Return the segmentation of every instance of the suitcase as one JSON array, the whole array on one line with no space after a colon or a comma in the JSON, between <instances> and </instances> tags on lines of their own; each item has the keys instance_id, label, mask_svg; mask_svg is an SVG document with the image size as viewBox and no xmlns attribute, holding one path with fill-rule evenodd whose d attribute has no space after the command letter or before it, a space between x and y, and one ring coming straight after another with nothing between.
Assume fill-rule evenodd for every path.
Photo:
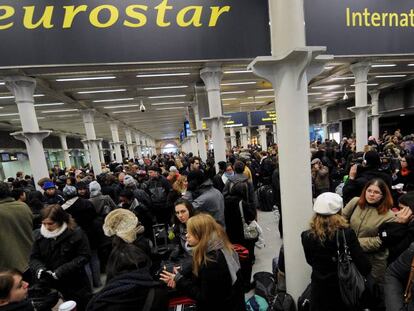
<instances>
[{"instance_id":1,"label":"suitcase","mask_svg":"<svg viewBox=\"0 0 414 311\"><path fill-rule=\"evenodd\" d=\"M196 311L196 302L193 300L187 297L178 297L170 299L169 304L169 311Z\"/></svg>"}]
</instances>

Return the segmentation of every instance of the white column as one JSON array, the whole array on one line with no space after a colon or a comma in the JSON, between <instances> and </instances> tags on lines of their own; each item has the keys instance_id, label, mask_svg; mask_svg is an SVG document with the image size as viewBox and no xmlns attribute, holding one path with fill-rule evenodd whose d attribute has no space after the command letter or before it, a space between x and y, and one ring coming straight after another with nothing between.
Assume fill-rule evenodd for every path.
<instances>
[{"instance_id":1,"label":"white column","mask_svg":"<svg viewBox=\"0 0 414 311\"><path fill-rule=\"evenodd\" d=\"M205 134L208 131L202 128L202 121L200 120L198 103L197 103L192 106L193 107L194 117L195 115L196 130L192 131L197 135L197 138L198 154L202 161L206 161L207 157L207 152L206 145L205 140L206 142Z\"/></svg>"},{"instance_id":2,"label":"white column","mask_svg":"<svg viewBox=\"0 0 414 311\"><path fill-rule=\"evenodd\" d=\"M364 147L368 141L368 111L372 106L367 104L367 99L368 95L367 91L368 73L370 69L371 64L368 62L362 62L351 65L350 68L353 73L355 77L355 107L347 108L355 114L355 122L356 144L356 151L363 151Z\"/></svg>"},{"instance_id":3,"label":"white column","mask_svg":"<svg viewBox=\"0 0 414 311\"><path fill-rule=\"evenodd\" d=\"M122 143L119 138L118 125L118 123L116 122L112 122L111 121L110 126L112 137L113 144L115 152L115 156L116 160L118 163L122 163L123 161L122 157L121 148Z\"/></svg>"},{"instance_id":4,"label":"white column","mask_svg":"<svg viewBox=\"0 0 414 311\"><path fill-rule=\"evenodd\" d=\"M267 151L267 137L266 132L267 134L267 129L265 125L260 125L258 129L259 135L259 139L262 150Z\"/></svg>"},{"instance_id":5,"label":"white column","mask_svg":"<svg viewBox=\"0 0 414 311\"><path fill-rule=\"evenodd\" d=\"M21 140L25 143L31 168L37 189L40 190L42 189L37 185L37 181L44 177L49 177L48 169L44 150L42 142L44 138L50 135L51 131L41 131L38 124L34 106L34 97L33 97L36 86L36 80L29 77L19 76L5 77L5 85L14 96L22 126L22 131L9 134L19 140Z\"/></svg>"},{"instance_id":6,"label":"white column","mask_svg":"<svg viewBox=\"0 0 414 311\"><path fill-rule=\"evenodd\" d=\"M276 144L278 143L277 134L277 125L275 124L272 125L273 133L274 143Z\"/></svg>"},{"instance_id":7,"label":"white column","mask_svg":"<svg viewBox=\"0 0 414 311\"><path fill-rule=\"evenodd\" d=\"M327 116L327 112L328 106L324 105L326 106L322 106L321 109L322 121L321 126L323 130L324 139L328 139L329 137L328 127Z\"/></svg>"},{"instance_id":8,"label":"white column","mask_svg":"<svg viewBox=\"0 0 414 311\"><path fill-rule=\"evenodd\" d=\"M105 159L103 145L103 139L99 139L98 145L99 149L100 161L101 163L105 163Z\"/></svg>"},{"instance_id":9,"label":"white column","mask_svg":"<svg viewBox=\"0 0 414 311\"><path fill-rule=\"evenodd\" d=\"M112 142L110 142L109 145L110 156L110 160L111 162L115 161L114 152L114 150Z\"/></svg>"},{"instance_id":10,"label":"white column","mask_svg":"<svg viewBox=\"0 0 414 311\"><path fill-rule=\"evenodd\" d=\"M87 164L91 165L91 159L89 149L88 142L87 144L88 140L87 139L83 139L82 141L81 139L82 145L83 143L84 151L85 159L87 163Z\"/></svg>"},{"instance_id":11,"label":"white column","mask_svg":"<svg viewBox=\"0 0 414 311\"><path fill-rule=\"evenodd\" d=\"M372 134L375 138L377 141L379 138L379 133L380 135L379 128L379 120L380 116L379 111L379 97L380 93L378 90L374 90L369 93L370 94L372 107L371 113Z\"/></svg>"},{"instance_id":12,"label":"white column","mask_svg":"<svg viewBox=\"0 0 414 311\"><path fill-rule=\"evenodd\" d=\"M230 117L223 116L222 111L222 106L220 94L220 84L223 74L222 69L218 66L205 67L200 72L200 76L204 82L207 91L210 117L204 119L207 123L211 131L214 151L214 157L216 165L216 169L218 172L218 167L217 163L221 161L226 161L226 148L224 127L226 120Z\"/></svg>"},{"instance_id":13,"label":"white column","mask_svg":"<svg viewBox=\"0 0 414 311\"><path fill-rule=\"evenodd\" d=\"M141 142L140 138L140 134L137 132L135 132L135 140L137 151L137 158L142 158Z\"/></svg>"},{"instance_id":14,"label":"white column","mask_svg":"<svg viewBox=\"0 0 414 311\"><path fill-rule=\"evenodd\" d=\"M70 150L68 149L67 142L67 137L65 134L61 134L59 135L62 148L64 153L64 157L65 165L66 169L69 169L71 167L70 154Z\"/></svg>"},{"instance_id":15,"label":"white column","mask_svg":"<svg viewBox=\"0 0 414 311\"><path fill-rule=\"evenodd\" d=\"M91 160L91 165L93 168L94 174L97 175L102 172L101 165L99 150L99 144L100 140L96 138L96 135L94 125L94 115L95 111L91 109L87 109L82 111L82 116L86 134L87 138L87 143L89 147L90 158Z\"/></svg>"},{"instance_id":16,"label":"white column","mask_svg":"<svg viewBox=\"0 0 414 311\"><path fill-rule=\"evenodd\" d=\"M190 148L191 152L196 156L198 155L198 151L197 136L194 134L192 134L188 136Z\"/></svg>"},{"instance_id":17,"label":"white column","mask_svg":"<svg viewBox=\"0 0 414 311\"><path fill-rule=\"evenodd\" d=\"M126 128L125 129L125 133L127 146L129 157L129 159L133 159L134 157L134 145L132 141L132 134L130 129Z\"/></svg>"},{"instance_id":18,"label":"white column","mask_svg":"<svg viewBox=\"0 0 414 311\"><path fill-rule=\"evenodd\" d=\"M231 150L232 148L237 146L236 136L235 129L232 127L230 127L230 140Z\"/></svg>"},{"instance_id":19,"label":"white column","mask_svg":"<svg viewBox=\"0 0 414 311\"><path fill-rule=\"evenodd\" d=\"M247 127L242 127L241 130L241 144L244 149L247 149L248 143L248 136Z\"/></svg>"},{"instance_id":20,"label":"white column","mask_svg":"<svg viewBox=\"0 0 414 311\"><path fill-rule=\"evenodd\" d=\"M309 281L310 275L310 268L306 263L300 239L301 232L309 228L309 222L312 216L312 202L310 158L310 152L298 152L298 150L309 150L309 123L307 87L308 81L307 70L313 59L327 49L319 47L306 47L305 42L303 0L269 0L272 35L272 57L257 57L249 66L255 74L265 78L272 83L275 93L276 111L278 118L277 128L278 132L281 199L282 203L287 291L292 295L295 300L300 296ZM297 189L301 189L301 195L297 195ZM295 144L291 143L294 136ZM322 65L319 72L323 70Z\"/></svg>"}]
</instances>

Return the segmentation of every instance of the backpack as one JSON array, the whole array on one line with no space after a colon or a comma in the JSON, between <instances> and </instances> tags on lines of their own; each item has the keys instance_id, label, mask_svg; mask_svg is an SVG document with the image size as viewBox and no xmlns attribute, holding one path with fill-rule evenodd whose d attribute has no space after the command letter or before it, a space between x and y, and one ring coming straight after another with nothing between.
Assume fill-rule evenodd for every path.
<instances>
[{"instance_id":1,"label":"backpack","mask_svg":"<svg viewBox=\"0 0 414 311\"><path fill-rule=\"evenodd\" d=\"M269 302L273 302L272 301L275 295L276 289L276 280L273 274L269 272L258 272L253 275L253 278L255 286L255 294L260 296L264 298Z\"/></svg>"},{"instance_id":2,"label":"backpack","mask_svg":"<svg viewBox=\"0 0 414 311\"><path fill-rule=\"evenodd\" d=\"M311 309L311 284L309 284L306 288L305 290L299 298L298 301L298 311L310 311Z\"/></svg>"},{"instance_id":3,"label":"backpack","mask_svg":"<svg viewBox=\"0 0 414 311\"><path fill-rule=\"evenodd\" d=\"M149 191L151 200L153 205L161 205L161 204L165 205L167 199L167 195L166 191L163 187L156 183L155 186L156 187L149 187L148 190Z\"/></svg>"},{"instance_id":4,"label":"backpack","mask_svg":"<svg viewBox=\"0 0 414 311\"><path fill-rule=\"evenodd\" d=\"M259 203L259 204L258 208L263 211L272 211L273 209L274 202L273 191L272 187L269 185L263 185L257 189L257 196Z\"/></svg>"},{"instance_id":5,"label":"backpack","mask_svg":"<svg viewBox=\"0 0 414 311\"><path fill-rule=\"evenodd\" d=\"M291 295L288 294L284 292L280 292L278 293L277 293L269 309L269 311L295 311L295 303Z\"/></svg>"},{"instance_id":6,"label":"backpack","mask_svg":"<svg viewBox=\"0 0 414 311\"><path fill-rule=\"evenodd\" d=\"M250 298L251 299L246 300L246 310L249 311L268 311L269 307L269 305L266 300L262 297L257 295L255 295Z\"/></svg>"}]
</instances>

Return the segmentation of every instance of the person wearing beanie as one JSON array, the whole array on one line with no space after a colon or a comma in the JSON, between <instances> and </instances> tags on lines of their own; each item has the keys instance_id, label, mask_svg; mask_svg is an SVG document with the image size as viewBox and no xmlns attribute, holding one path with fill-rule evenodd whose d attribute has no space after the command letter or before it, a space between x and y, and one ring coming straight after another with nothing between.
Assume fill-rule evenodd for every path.
<instances>
[{"instance_id":1,"label":"person wearing beanie","mask_svg":"<svg viewBox=\"0 0 414 311\"><path fill-rule=\"evenodd\" d=\"M76 183L77 193L77 195L81 198L85 199L89 199L89 190L88 183L84 181L80 181Z\"/></svg>"},{"instance_id":2,"label":"person wearing beanie","mask_svg":"<svg viewBox=\"0 0 414 311\"><path fill-rule=\"evenodd\" d=\"M103 195L101 192L101 188L100 184L96 181L92 181L89 185L89 188L90 196L89 200L93 205L98 216L104 218L113 210L117 208L117 206L109 195Z\"/></svg>"},{"instance_id":3,"label":"person wearing beanie","mask_svg":"<svg viewBox=\"0 0 414 311\"><path fill-rule=\"evenodd\" d=\"M42 189L44 190L43 199L43 203L47 205L57 204L62 205L65 201L65 200L61 195L57 193L55 184L51 181L45 181L43 184Z\"/></svg>"},{"instance_id":4,"label":"person wearing beanie","mask_svg":"<svg viewBox=\"0 0 414 311\"><path fill-rule=\"evenodd\" d=\"M343 245L343 235L344 235L353 261L361 274L366 276L370 273L371 265L367 257L364 253L359 243L355 233L349 226L345 218L340 214L343 206L343 200L337 193L326 192L319 195L314 202L313 210L315 213L310 223L310 228L301 234L302 243L307 263L312 267L311 284L312 291L311 292L312 310L325 311L330 311L334 310L343 311L349 310L341 298L339 287L337 261L337 234L342 242L340 245Z\"/></svg>"},{"instance_id":5,"label":"person wearing beanie","mask_svg":"<svg viewBox=\"0 0 414 311\"><path fill-rule=\"evenodd\" d=\"M226 162L224 161L219 161L218 164L219 172L212 178L214 188L215 188L221 192L223 192L223 191L225 184L222 179L222 177L226 170Z\"/></svg>"}]
</instances>

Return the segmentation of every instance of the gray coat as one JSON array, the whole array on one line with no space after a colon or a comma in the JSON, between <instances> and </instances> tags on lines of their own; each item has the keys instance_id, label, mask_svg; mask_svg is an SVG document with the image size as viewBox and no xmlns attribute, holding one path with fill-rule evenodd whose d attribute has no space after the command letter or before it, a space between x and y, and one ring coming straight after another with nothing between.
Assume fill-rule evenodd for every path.
<instances>
[{"instance_id":1,"label":"gray coat","mask_svg":"<svg viewBox=\"0 0 414 311\"><path fill-rule=\"evenodd\" d=\"M399 258L390 265L387 270L385 276L384 291L386 310L393 311L414 311L414 300L411 300L408 306L405 306L403 298L405 289L407 284L408 277L410 273L411 265L412 260L414 256L414 243L412 243L408 249L401 254ZM414 286L412 289L412 294L414 297Z\"/></svg>"},{"instance_id":2,"label":"gray coat","mask_svg":"<svg viewBox=\"0 0 414 311\"><path fill-rule=\"evenodd\" d=\"M224 226L225 226L224 211L224 198L221 192L213 187L213 182L209 179L202 184L196 191L191 192L187 191L184 197L189 200L192 204L195 210L199 212L204 212L208 213L215 218L217 222Z\"/></svg>"}]
</instances>

